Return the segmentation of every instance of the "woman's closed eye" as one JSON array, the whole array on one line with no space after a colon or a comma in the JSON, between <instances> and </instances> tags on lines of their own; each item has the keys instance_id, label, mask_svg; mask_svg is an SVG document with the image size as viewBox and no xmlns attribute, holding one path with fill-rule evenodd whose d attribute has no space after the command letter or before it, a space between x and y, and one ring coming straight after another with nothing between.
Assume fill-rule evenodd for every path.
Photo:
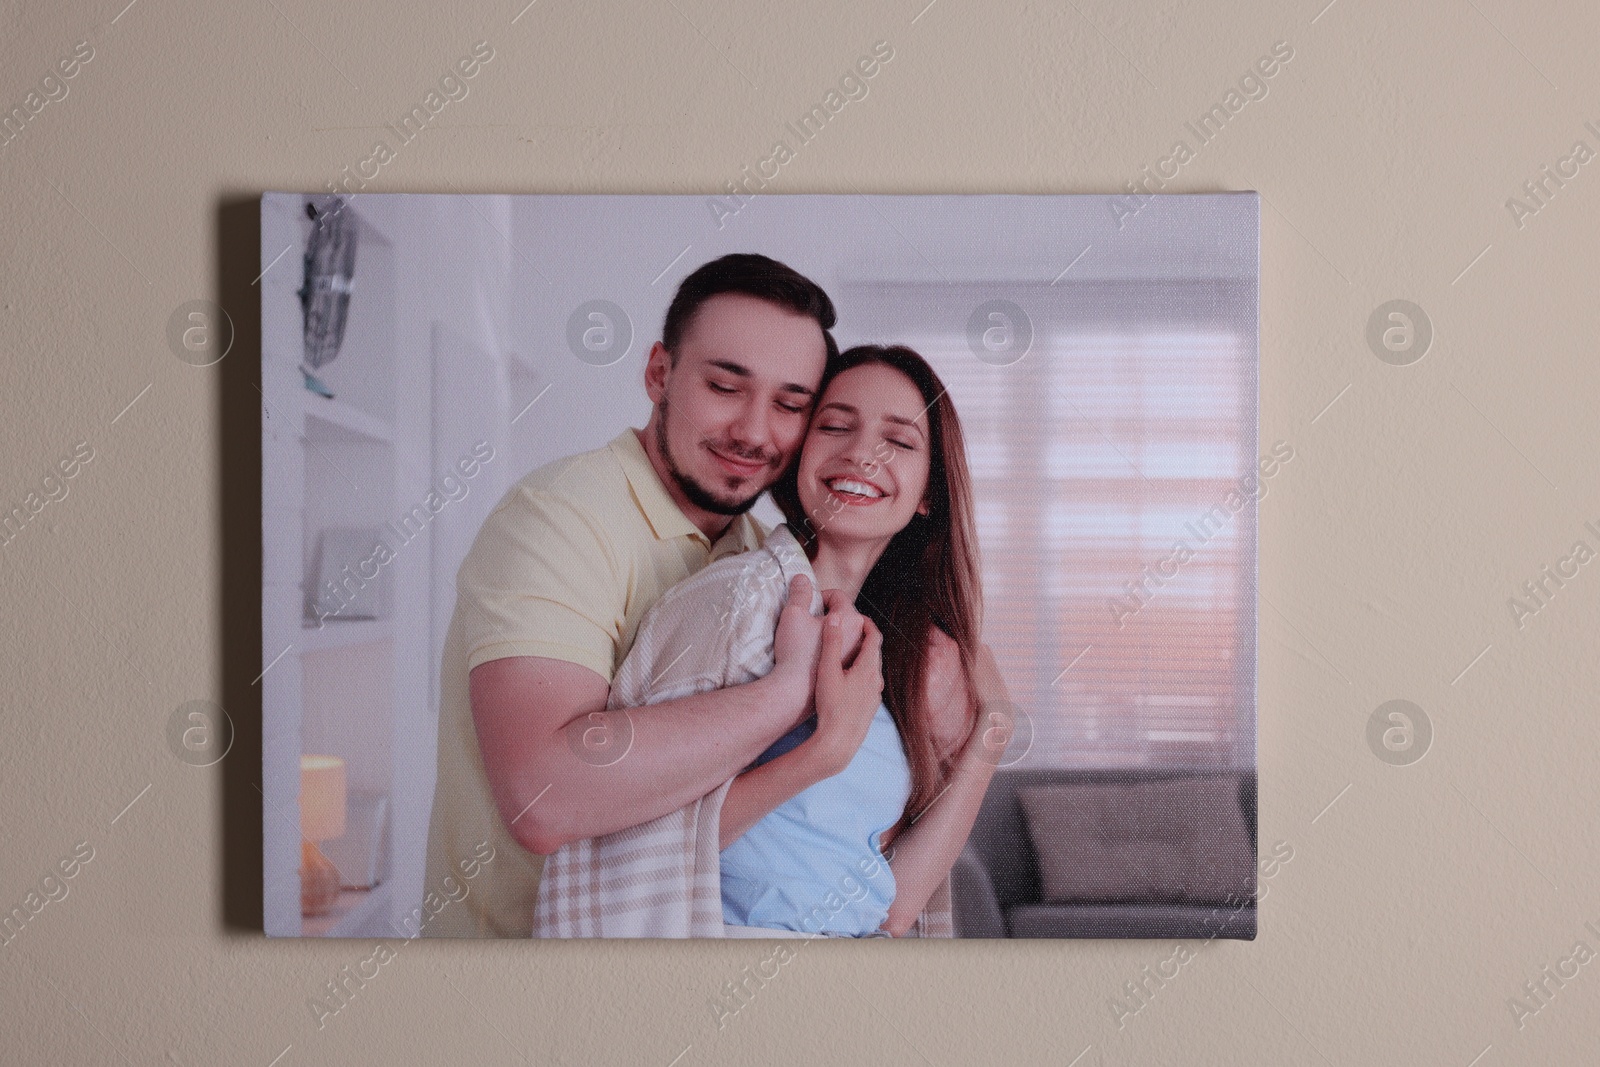
<instances>
[{"instance_id":1,"label":"woman's closed eye","mask_svg":"<svg viewBox=\"0 0 1600 1067\"><path fill-rule=\"evenodd\" d=\"M841 422L819 422L814 428L820 433L834 435L849 432L855 427ZM884 437L884 441L891 446L906 451L915 451L917 447L915 442L904 438Z\"/></svg>"}]
</instances>

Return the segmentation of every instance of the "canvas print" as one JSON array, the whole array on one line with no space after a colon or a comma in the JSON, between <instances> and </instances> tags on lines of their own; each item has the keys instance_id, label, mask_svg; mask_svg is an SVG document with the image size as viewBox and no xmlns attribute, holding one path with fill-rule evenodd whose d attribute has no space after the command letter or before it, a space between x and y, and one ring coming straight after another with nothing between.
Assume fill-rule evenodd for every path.
<instances>
[{"instance_id":1,"label":"canvas print","mask_svg":"<svg viewBox=\"0 0 1600 1067\"><path fill-rule=\"evenodd\" d=\"M276 936L415 938L1254 938L1256 929L1256 576L1258 507L1295 450L1258 439L1258 196L1250 192L1207 195L768 195L733 182L718 196L266 194L261 201L264 847L266 933Z\"/></svg>"}]
</instances>

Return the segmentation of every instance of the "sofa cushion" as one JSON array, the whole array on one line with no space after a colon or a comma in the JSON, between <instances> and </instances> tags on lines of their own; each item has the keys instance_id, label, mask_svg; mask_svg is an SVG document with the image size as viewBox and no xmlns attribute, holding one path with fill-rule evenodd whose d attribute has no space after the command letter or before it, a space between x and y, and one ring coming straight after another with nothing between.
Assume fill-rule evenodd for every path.
<instances>
[{"instance_id":1,"label":"sofa cushion","mask_svg":"<svg viewBox=\"0 0 1600 1067\"><path fill-rule=\"evenodd\" d=\"M1008 911L1010 936L1017 938L1066 938L1211 939L1255 940L1256 935L1256 908L1254 904L1213 906L1144 903L1134 904L1017 905Z\"/></svg>"},{"instance_id":2,"label":"sofa cushion","mask_svg":"<svg viewBox=\"0 0 1600 1067\"><path fill-rule=\"evenodd\" d=\"M1003 938L1009 936L1004 913L996 897L986 869L976 852L969 848L959 856L950 873L951 893L955 936L961 938Z\"/></svg>"},{"instance_id":3,"label":"sofa cushion","mask_svg":"<svg viewBox=\"0 0 1600 1067\"><path fill-rule=\"evenodd\" d=\"M1230 775L1133 782L1098 782L1022 787L1017 791L1038 864L1043 902L1167 902L1210 904L1253 900L1255 859L1239 803L1238 779Z\"/></svg>"}]
</instances>

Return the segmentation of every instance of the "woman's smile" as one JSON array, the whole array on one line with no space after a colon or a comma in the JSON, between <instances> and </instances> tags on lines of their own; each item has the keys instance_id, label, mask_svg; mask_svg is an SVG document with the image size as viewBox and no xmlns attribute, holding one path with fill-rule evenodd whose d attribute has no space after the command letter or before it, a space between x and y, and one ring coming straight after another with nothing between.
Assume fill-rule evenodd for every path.
<instances>
[{"instance_id":1,"label":"woman's smile","mask_svg":"<svg viewBox=\"0 0 1600 1067\"><path fill-rule=\"evenodd\" d=\"M889 498L890 494L875 484L864 480L847 477L834 477L821 480L831 495L847 506L868 506Z\"/></svg>"}]
</instances>

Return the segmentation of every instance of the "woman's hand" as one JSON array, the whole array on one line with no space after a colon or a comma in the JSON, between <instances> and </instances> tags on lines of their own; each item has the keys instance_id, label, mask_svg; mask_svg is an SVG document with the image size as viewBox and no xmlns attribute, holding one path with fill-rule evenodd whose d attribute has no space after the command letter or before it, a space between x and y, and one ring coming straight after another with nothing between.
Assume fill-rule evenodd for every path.
<instances>
[{"instance_id":1,"label":"woman's hand","mask_svg":"<svg viewBox=\"0 0 1600 1067\"><path fill-rule=\"evenodd\" d=\"M784 610L784 622L780 622L776 641L778 665L806 654L804 622L822 630L820 648L807 663L815 662L815 701L818 729L796 748L738 776L724 799L719 826L719 848L726 849L773 809L816 783L842 772L857 752L881 700L881 637L871 622L862 618L835 589L822 594L829 613L825 619L814 619L794 598L802 593L809 604L809 583L802 575L791 587L791 602ZM803 676L809 708L813 674ZM844 654L851 644L858 645L852 658Z\"/></svg>"},{"instance_id":2,"label":"woman's hand","mask_svg":"<svg viewBox=\"0 0 1600 1067\"><path fill-rule=\"evenodd\" d=\"M781 611L774 638L774 666L766 685L776 688L784 700L797 706L796 724L811 713L821 646L824 618L811 616L810 608L813 598L812 578L802 574L794 577L790 582L786 601ZM826 617L838 618L842 634L840 662L846 667L851 666L861 646L864 619L841 590L831 589L820 593Z\"/></svg>"},{"instance_id":3,"label":"woman's hand","mask_svg":"<svg viewBox=\"0 0 1600 1067\"><path fill-rule=\"evenodd\" d=\"M883 682L881 663L882 634L871 620L861 616L850 605L838 605L825 620L816 678L815 699L818 722L816 733L805 743L824 778L841 773L854 757L864 739L882 698ZM846 633L860 627L860 647L847 667L845 660Z\"/></svg>"},{"instance_id":4,"label":"woman's hand","mask_svg":"<svg viewBox=\"0 0 1600 1067\"><path fill-rule=\"evenodd\" d=\"M842 634L841 651L841 663L849 668L859 651L864 631L863 624L864 618L854 606L853 602L839 589L830 589L822 591L822 596L826 617L838 619Z\"/></svg>"}]
</instances>

